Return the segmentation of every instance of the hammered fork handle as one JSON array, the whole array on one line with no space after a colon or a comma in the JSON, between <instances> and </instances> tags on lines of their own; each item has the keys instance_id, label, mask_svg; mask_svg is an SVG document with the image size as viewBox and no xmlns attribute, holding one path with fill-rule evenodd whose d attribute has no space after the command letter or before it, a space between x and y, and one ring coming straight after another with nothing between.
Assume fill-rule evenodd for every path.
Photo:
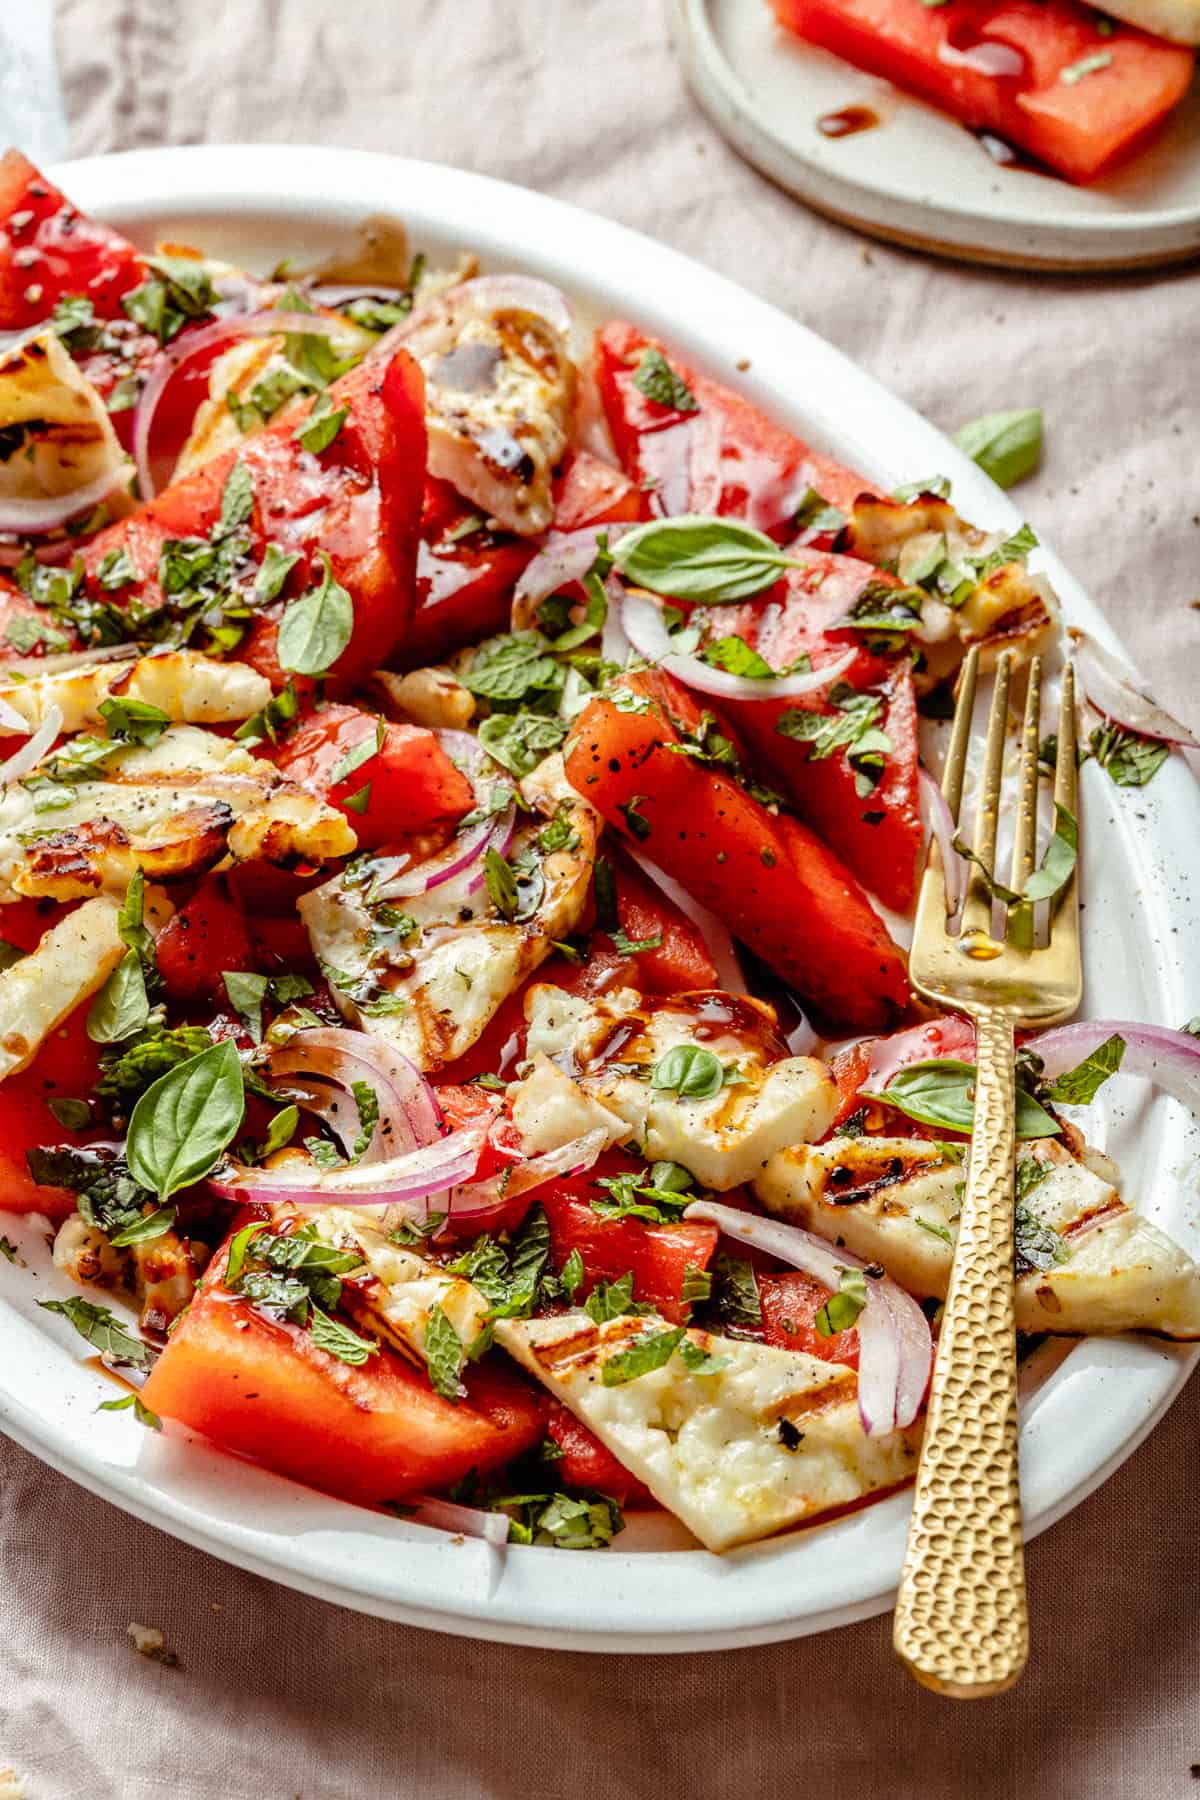
<instances>
[{"instance_id":1,"label":"hammered fork handle","mask_svg":"<svg viewBox=\"0 0 1200 1800\"><path fill-rule=\"evenodd\" d=\"M1029 1652L1020 1506L1013 1271L1015 1108L1013 1020L999 1008L972 1008L977 1030L977 1082L968 1174L950 1282L942 1320L908 1544L895 1614L894 1647L919 1682L935 1691L963 1699L1002 1692L1019 1677Z\"/></svg>"}]
</instances>

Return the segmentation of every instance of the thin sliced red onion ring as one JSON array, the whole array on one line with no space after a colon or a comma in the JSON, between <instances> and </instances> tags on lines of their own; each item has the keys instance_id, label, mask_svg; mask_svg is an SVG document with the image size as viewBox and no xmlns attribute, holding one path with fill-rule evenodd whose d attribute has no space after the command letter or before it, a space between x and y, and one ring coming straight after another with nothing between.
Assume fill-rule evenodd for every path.
<instances>
[{"instance_id":1,"label":"thin sliced red onion ring","mask_svg":"<svg viewBox=\"0 0 1200 1800\"><path fill-rule=\"evenodd\" d=\"M627 852L645 876L697 926L701 933L715 968L718 989L743 996L747 991L746 980L732 934L717 916L689 895L677 881L663 871L638 848L626 845Z\"/></svg>"},{"instance_id":2,"label":"thin sliced red onion ring","mask_svg":"<svg viewBox=\"0 0 1200 1800\"><path fill-rule=\"evenodd\" d=\"M466 1216L474 1223L487 1212L502 1210L513 1200L544 1185L556 1177L578 1175L591 1168L611 1141L609 1133L601 1126L553 1150L544 1152L510 1167L501 1189L498 1175L456 1190L450 1197L447 1224L456 1225Z\"/></svg>"},{"instance_id":3,"label":"thin sliced red onion ring","mask_svg":"<svg viewBox=\"0 0 1200 1800\"><path fill-rule=\"evenodd\" d=\"M448 304L458 308L465 306L470 315L490 315L502 310L522 311L540 317L561 337L569 339L573 328L572 314L563 293L555 286L538 278L516 273L477 276L434 298L430 305ZM424 308L419 308L413 317L419 317Z\"/></svg>"},{"instance_id":4,"label":"thin sliced red onion ring","mask_svg":"<svg viewBox=\"0 0 1200 1800\"><path fill-rule=\"evenodd\" d=\"M822 690L845 672L855 659L858 650L850 648L833 660L807 672L759 679L734 675L713 667L698 658L675 651L663 620L660 602L640 590L628 590L625 595L622 618L626 634L638 653L695 690L727 700L757 701L793 698Z\"/></svg>"},{"instance_id":5,"label":"thin sliced red onion ring","mask_svg":"<svg viewBox=\"0 0 1200 1800\"><path fill-rule=\"evenodd\" d=\"M88 484L61 495L39 499L12 497L0 501L0 532L24 535L45 533L60 529L78 514L90 510L121 487L127 487L134 471L123 458L120 463L104 471Z\"/></svg>"},{"instance_id":6,"label":"thin sliced red onion ring","mask_svg":"<svg viewBox=\"0 0 1200 1800\"><path fill-rule=\"evenodd\" d=\"M1200 740L1185 726L1156 704L1144 690L1138 676L1088 634L1073 627L1069 633L1075 645L1074 662L1080 686L1088 701L1106 718L1134 732L1186 748L1200 748Z\"/></svg>"},{"instance_id":7,"label":"thin sliced red onion ring","mask_svg":"<svg viewBox=\"0 0 1200 1800\"><path fill-rule=\"evenodd\" d=\"M400 1206L412 1217L426 1219L432 1211L445 1211L447 1191L468 1181L475 1172L491 1121L463 1128L418 1149L384 1163L327 1171L312 1167L299 1171L293 1162L275 1172L231 1163L219 1176L208 1181L209 1190L236 1203L250 1201L307 1206Z\"/></svg>"},{"instance_id":8,"label":"thin sliced red onion ring","mask_svg":"<svg viewBox=\"0 0 1200 1800\"><path fill-rule=\"evenodd\" d=\"M136 660L144 654L133 644L118 644L68 652L54 653L38 657L0 657L0 684L8 676L17 675L25 680L58 673L80 670L94 665L123 660Z\"/></svg>"},{"instance_id":9,"label":"thin sliced red onion ring","mask_svg":"<svg viewBox=\"0 0 1200 1800\"><path fill-rule=\"evenodd\" d=\"M956 914L961 904L965 889L966 865L964 858L954 846L956 830L949 806L939 785L922 766L918 771L920 809L923 822L937 844L943 869L948 917Z\"/></svg>"},{"instance_id":10,"label":"thin sliced red onion ring","mask_svg":"<svg viewBox=\"0 0 1200 1800\"><path fill-rule=\"evenodd\" d=\"M320 305L339 310L347 304L360 299L379 299L399 305L411 297L410 290L387 283L358 282L354 283L330 284L320 283L309 289L312 299Z\"/></svg>"},{"instance_id":11,"label":"thin sliced red onion ring","mask_svg":"<svg viewBox=\"0 0 1200 1800\"><path fill-rule=\"evenodd\" d=\"M223 318L194 332L185 333L171 349L166 350L158 360L139 397L134 419L133 450L142 500L149 501L156 493L149 457L151 428L166 388L178 372L206 352L219 352L245 338L293 334L329 336L344 335L349 327L344 320L332 320L320 314L271 310Z\"/></svg>"},{"instance_id":12,"label":"thin sliced red onion ring","mask_svg":"<svg viewBox=\"0 0 1200 1800\"><path fill-rule=\"evenodd\" d=\"M618 523L606 526L591 526L570 532L549 531L537 554L521 573L514 594L514 603L533 607L549 596L582 580L595 561L599 550L598 533L605 532L609 543L615 542L631 525Z\"/></svg>"},{"instance_id":13,"label":"thin sliced red onion ring","mask_svg":"<svg viewBox=\"0 0 1200 1800\"><path fill-rule=\"evenodd\" d=\"M501 1511L484 1511L434 1497L419 1497L404 1511L405 1522L424 1525L457 1535L481 1539L497 1549L503 1548L509 1540L509 1516Z\"/></svg>"},{"instance_id":14,"label":"thin sliced red onion ring","mask_svg":"<svg viewBox=\"0 0 1200 1800\"><path fill-rule=\"evenodd\" d=\"M625 666L632 654L632 646L625 632L622 618L624 591L619 579L614 572L610 572L605 581L607 604L605 621L601 637L601 655L603 660Z\"/></svg>"},{"instance_id":15,"label":"thin sliced red onion ring","mask_svg":"<svg viewBox=\"0 0 1200 1800\"><path fill-rule=\"evenodd\" d=\"M442 1114L432 1087L406 1057L382 1040L362 1032L336 1027L319 1027L296 1032L285 1045L271 1050L267 1064L273 1078L315 1076L320 1083L332 1083L344 1090L346 1097L337 1113L328 1105L329 1118L318 1104L307 1108L321 1113L347 1149L344 1134L348 1131L351 1145L361 1129L357 1106L351 1094L355 1081L368 1081L380 1102L380 1114L370 1145L356 1166L371 1167L435 1142L441 1132ZM318 1093L313 1097L325 1106L328 1098Z\"/></svg>"},{"instance_id":16,"label":"thin sliced red onion ring","mask_svg":"<svg viewBox=\"0 0 1200 1800\"><path fill-rule=\"evenodd\" d=\"M1025 1040L1025 1045L1042 1059L1046 1076L1051 1079L1075 1067L1112 1036L1119 1035L1126 1044L1118 1074L1141 1076L1193 1109L1200 1109L1200 1040L1185 1031L1128 1021L1078 1021L1054 1028Z\"/></svg>"},{"instance_id":17,"label":"thin sliced red onion ring","mask_svg":"<svg viewBox=\"0 0 1200 1800\"><path fill-rule=\"evenodd\" d=\"M0 764L0 786L5 786L22 778L36 768L55 741L63 726L63 714L60 707L53 705L47 711L46 717L42 724L13 755Z\"/></svg>"},{"instance_id":18,"label":"thin sliced red onion ring","mask_svg":"<svg viewBox=\"0 0 1200 1800\"><path fill-rule=\"evenodd\" d=\"M860 1350L858 1396L861 1421L868 1436L911 1426L921 1408L932 1364L933 1349L929 1323L917 1301L889 1277L867 1277L867 1301L857 1320ZM682 1216L712 1223L728 1236L757 1247L811 1276L836 1293L842 1269L868 1267L862 1260L797 1227L705 1200L691 1204Z\"/></svg>"}]
</instances>

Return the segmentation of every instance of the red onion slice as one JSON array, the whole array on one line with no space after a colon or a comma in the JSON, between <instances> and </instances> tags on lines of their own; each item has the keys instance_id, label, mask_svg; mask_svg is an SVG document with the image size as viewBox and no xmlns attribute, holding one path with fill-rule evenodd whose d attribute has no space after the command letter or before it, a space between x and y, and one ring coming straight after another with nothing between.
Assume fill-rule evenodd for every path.
<instances>
[{"instance_id":1,"label":"red onion slice","mask_svg":"<svg viewBox=\"0 0 1200 1800\"><path fill-rule=\"evenodd\" d=\"M507 1513L471 1508L435 1497L420 1497L405 1512L405 1522L429 1526L452 1534L481 1539L494 1548L503 1548L509 1540L509 1519Z\"/></svg>"},{"instance_id":2,"label":"red onion slice","mask_svg":"<svg viewBox=\"0 0 1200 1800\"><path fill-rule=\"evenodd\" d=\"M603 660L625 666L632 653L632 646L625 632L622 618L624 591L619 578L611 571L605 582L607 609L601 639L601 656Z\"/></svg>"},{"instance_id":3,"label":"red onion slice","mask_svg":"<svg viewBox=\"0 0 1200 1800\"><path fill-rule=\"evenodd\" d=\"M521 311L540 317L558 335L569 340L573 327L571 310L562 292L551 284L538 278L516 273L476 276L437 297L431 304L465 308L468 316L489 316L498 311ZM426 309L420 308L412 317L416 318Z\"/></svg>"},{"instance_id":4,"label":"red onion slice","mask_svg":"<svg viewBox=\"0 0 1200 1800\"><path fill-rule=\"evenodd\" d=\"M166 388L176 374L208 351L214 355L247 337L253 338L292 334L328 336L345 335L349 328L345 321L328 319L318 313L267 311L227 317L184 335L159 358L139 397L134 419L133 448L142 501L150 501L156 494L149 457L151 429Z\"/></svg>"},{"instance_id":5,"label":"red onion slice","mask_svg":"<svg viewBox=\"0 0 1200 1800\"><path fill-rule=\"evenodd\" d=\"M370 1167L437 1141L442 1127L442 1114L432 1087L408 1059L386 1042L366 1033L337 1027L319 1027L296 1032L285 1045L271 1051L267 1065L274 1078L313 1075L321 1081L334 1083L346 1092L355 1117L347 1120L343 1103L343 1119L329 1120L346 1148L343 1132L349 1127L349 1140L352 1145L360 1128L352 1092L354 1081L368 1081L380 1101L380 1115L371 1143L357 1167Z\"/></svg>"},{"instance_id":6,"label":"red onion slice","mask_svg":"<svg viewBox=\"0 0 1200 1800\"><path fill-rule=\"evenodd\" d=\"M432 1211L445 1211L447 1191L468 1181L474 1173L489 1130L490 1122L465 1127L418 1149L384 1163L327 1171L312 1166L301 1171L293 1164L271 1171L230 1163L227 1172L207 1183L211 1191L238 1204L249 1201L299 1205L401 1206L413 1217L427 1218Z\"/></svg>"},{"instance_id":7,"label":"red onion slice","mask_svg":"<svg viewBox=\"0 0 1200 1800\"><path fill-rule=\"evenodd\" d=\"M858 1393L860 1415L865 1432L874 1436L912 1425L921 1407L932 1366L933 1347L929 1323L917 1301L889 1277L867 1278L867 1299L857 1321L860 1350ZM835 1249L813 1234L777 1220L751 1214L704 1199L689 1206L683 1216L715 1224L726 1235L763 1250L814 1278L836 1293L843 1268L865 1269L868 1265L845 1250Z\"/></svg>"},{"instance_id":8,"label":"red onion slice","mask_svg":"<svg viewBox=\"0 0 1200 1800\"><path fill-rule=\"evenodd\" d=\"M858 653L849 647L842 656L807 672L759 679L734 675L709 665L696 657L675 652L663 620L660 602L638 590L626 591L623 609L623 622L626 634L638 653L693 689L725 700L754 701L786 699L814 693L828 686L849 668Z\"/></svg>"},{"instance_id":9,"label":"red onion slice","mask_svg":"<svg viewBox=\"0 0 1200 1800\"><path fill-rule=\"evenodd\" d=\"M610 545L632 527L627 522L587 527L564 533L551 530L546 536L538 553L521 573L514 594L514 603L533 607L549 596L581 581L595 561L599 551L598 535L604 533Z\"/></svg>"},{"instance_id":10,"label":"red onion slice","mask_svg":"<svg viewBox=\"0 0 1200 1800\"><path fill-rule=\"evenodd\" d=\"M965 860L954 845L956 830L949 806L939 785L924 767L918 769L919 799L922 820L937 844L943 869L948 918L957 913L963 899L967 869Z\"/></svg>"},{"instance_id":11,"label":"red onion slice","mask_svg":"<svg viewBox=\"0 0 1200 1800\"><path fill-rule=\"evenodd\" d=\"M44 722L13 755L0 764L0 787L6 786L32 772L50 749L60 732L63 724L63 714L60 707L53 705L48 708Z\"/></svg>"},{"instance_id":12,"label":"red onion slice","mask_svg":"<svg viewBox=\"0 0 1200 1800\"><path fill-rule=\"evenodd\" d=\"M1101 1021L1080 1021L1054 1028L1025 1040L1025 1045L1042 1059L1046 1076L1051 1079L1077 1066L1113 1035L1119 1035L1126 1044L1118 1074L1140 1076L1193 1109L1200 1108L1200 1040L1187 1032L1138 1022L1105 1020Z\"/></svg>"},{"instance_id":13,"label":"red onion slice","mask_svg":"<svg viewBox=\"0 0 1200 1800\"><path fill-rule=\"evenodd\" d=\"M1081 689L1091 704L1104 716L1131 731L1185 748L1200 748L1200 740L1185 726L1155 703L1131 670L1084 631L1072 627L1069 632L1075 646L1075 666Z\"/></svg>"},{"instance_id":14,"label":"red onion slice","mask_svg":"<svg viewBox=\"0 0 1200 1800\"><path fill-rule=\"evenodd\" d=\"M510 1166L502 1185L498 1175L456 1190L450 1198L447 1223L455 1226L468 1216L474 1224L490 1212L500 1212L513 1200L544 1185L558 1176L575 1176L591 1168L611 1141L609 1134L602 1126L559 1147Z\"/></svg>"},{"instance_id":15,"label":"red onion slice","mask_svg":"<svg viewBox=\"0 0 1200 1800\"><path fill-rule=\"evenodd\" d=\"M663 871L636 846L626 846L627 852L645 876L699 928L716 971L717 987L729 993L744 995L747 990L745 977L732 934L717 916L689 895L677 881Z\"/></svg>"},{"instance_id":16,"label":"red onion slice","mask_svg":"<svg viewBox=\"0 0 1200 1800\"><path fill-rule=\"evenodd\" d=\"M71 652L54 653L39 657L21 656L5 658L0 654L0 681L11 674L27 679L58 673L80 670L95 665L121 660L136 660L144 654L133 644L119 644Z\"/></svg>"},{"instance_id":17,"label":"red onion slice","mask_svg":"<svg viewBox=\"0 0 1200 1800\"><path fill-rule=\"evenodd\" d=\"M68 493L43 499L9 498L0 501L0 531L24 535L45 533L60 529L77 515L93 508L120 488L128 486L134 470L123 458L121 463L104 471L89 483Z\"/></svg>"}]
</instances>

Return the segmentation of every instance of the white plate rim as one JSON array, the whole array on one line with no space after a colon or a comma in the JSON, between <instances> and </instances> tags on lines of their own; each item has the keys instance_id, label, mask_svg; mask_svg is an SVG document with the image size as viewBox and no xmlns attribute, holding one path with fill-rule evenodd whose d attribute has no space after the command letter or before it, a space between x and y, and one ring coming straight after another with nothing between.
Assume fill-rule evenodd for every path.
<instances>
[{"instance_id":1,"label":"white plate rim","mask_svg":"<svg viewBox=\"0 0 1200 1800\"><path fill-rule=\"evenodd\" d=\"M708 117L739 153L777 184L838 221L897 243L952 257L999 266L1083 273L1173 266L1200 256L1200 205L1131 209L1100 216L1071 208L1022 210L1018 205L995 205L984 211L958 199L951 187L943 187L935 197L917 197L899 184L878 183L832 167L816 143L809 154L787 141L756 102L718 38L710 16L713 0L671 0L671 33L691 88ZM938 117L936 110L910 96L903 96L904 105ZM846 78L869 79L846 63ZM767 0L743 0L744 4L766 9ZM890 84L872 81L873 88L888 88Z\"/></svg>"},{"instance_id":2,"label":"white plate rim","mask_svg":"<svg viewBox=\"0 0 1200 1800\"><path fill-rule=\"evenodd\" d=\"M126 1415L95 1415L95 1404L113 1390L79 1359L78 1338L37 1310L15 1272L0 1263L0 1429L52 1466L123 1509L231 1562L328 1600L388 1618L496 1641L595 1651L694 1651L776 1641L868 1617L890 1606L906 1533L907 1499L900 1495L826 1526L719 1558L697 1551L613 1550L582 1556L520 1548L495 1561L490 1551L331 1500L195 1443L131 1431ZM942 470L953 478L956 500L989 527L1016 526L1018 509L943 437L830 345L726 278L635 232L559 201L473 173L369 152L275 145L144 150L63 165L48 171L84 209L131 229L169 219L283 220L296 232L314 216L351 225L372 209L402 212L418 243L424 236L473 244L487 262L508 261L585 293L601 310L625 311L869 476ZM1178 1394L1200 1351L1126 1337L1078 1344L1040 1392L1022 1431L1027 1531L1041 1532L1099 1485L1133 1451ZM1184 764L1174 758L1138 806L1112 815L1126 858L1141 870L1140 915L1160 948L1151 960L1163 1013L1172 1019L1200 1010L1200 986L1168 954L1172 928L1197 931L1200 912L1173 887L1165 836L1169 817L1178 850L1181 814L1200 822L1200 797ZM1073 617L1112 644L1116 639L1068 572L1048 550L1041 560ZM1183 1156L1186 1133L1171 1102L1155 1102L1155 1143ZM1200 852L1185 856L1186 889L1200 896ZM677 318L679 293L688 294L687 317ZM751 349L752 368L736 370Z\"/></svg>"}]
</instances>

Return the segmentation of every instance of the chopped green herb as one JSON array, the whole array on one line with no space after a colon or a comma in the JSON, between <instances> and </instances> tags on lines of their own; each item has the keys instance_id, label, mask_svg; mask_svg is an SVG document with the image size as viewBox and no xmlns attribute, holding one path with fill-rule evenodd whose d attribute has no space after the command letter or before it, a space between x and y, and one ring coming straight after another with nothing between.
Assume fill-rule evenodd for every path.
<instances>
[{"instance_id":1,"label":"chopped green herb","mask_svg":"<svg viewBox=\"0 0 1200 1800\"><path fill-rule=\"evenodd\" d=\"M151 1348L142 1339L131 1334L108 1308L79 1297L71 1297L65 1300L40 1300L36 1303L44 1309L65 1316L80 1335L104 1357L140 1368L148 1367L152 1358Z\"/></svg>"},{"instance_id":2,"label":"chopped green herb","mask_svg":"<svg viewBox=\"0 0 1200 1800\"><path fill-rule=\"evenodd\" d=\"M708 1099L720 1092L726 1079L724 1067L713 1052L692 1044L680 1044L667 1051L654 1067L650 1077L652 1088L677 1092L681 1098Z\"/></svg>"},{"instance_id":3,"label":"chopped green herb","mask_svg":"<svg viewBox=\"0 0 1200 1800\"><path fill-rule=\"evenodd\" d=\"M439 1303L435 1303L429 1310L425 1327L424 1351L431 1384L436 1392L453 1403L457 1402L464 1392L460 1379L466 1353L461 1339Z\"/></svg>"},{"instance_id":4,"label":"chopped green herb","mask_svg":"<svg viewBox=\"0 0 1200 1800\"><path fill-rule=\"evenodd\" d=\"M1117 786L1145 787L1162 766L1170 753L1170 745L1163 741L1147 737L1116 724L1100 725L1092 731L1089 742L1093 756Z\"/></svg>"},{"instance_id":5,"label":"chopped green herb","mask_svg":"<svg viewBox=\"0 0 1200 1800\"><path fill-rule=\"evenodd\" d=\"M354 624L353 605L348 591L334 580L328 555L321 551L324 573L321 581L286 606L279 627L277 653L282 669L306 675L321 675L329 670L349 644Z\"/></svg>"},{"instance_id":6,"label":"chopped green herb","mask_svg":"<svg viewBox=\"0 0 1200 1800\"><path fill-rule=\"evenodd\" d=\"M103 1402L98 1405L97 1410L112 1412L132 1410L136 1421L144 1427L161 1433L162 1427L162 1419L146 1405L138 1394L132 1393L124 1397Z\"/></svg>"},{"instance_id":7,"label":"chopped green herb","mask_svg":"<svg viewBox=\"0 0 1200 1800\"><path fill-rule=\"evenodd\" d=\"M697 412L698 404L694 395L684 379L673 369L659 350L651 345L643 353L633 377L635 388L656 404L678 412Z\"/></svg>"},{"instance_id":8,"label":"chopped green herb","mask_svg":"<svg viewBox=\"0 0 1200 1800\"><path fill-rule=\"evenodd\" d=\"M1041 453L1043 421L1040 409L1026 409L987 414L963 426L955 435L955 443L970 457L1001 487L1008 488L1034 471Z\"/></svg>"}]
</instances>

